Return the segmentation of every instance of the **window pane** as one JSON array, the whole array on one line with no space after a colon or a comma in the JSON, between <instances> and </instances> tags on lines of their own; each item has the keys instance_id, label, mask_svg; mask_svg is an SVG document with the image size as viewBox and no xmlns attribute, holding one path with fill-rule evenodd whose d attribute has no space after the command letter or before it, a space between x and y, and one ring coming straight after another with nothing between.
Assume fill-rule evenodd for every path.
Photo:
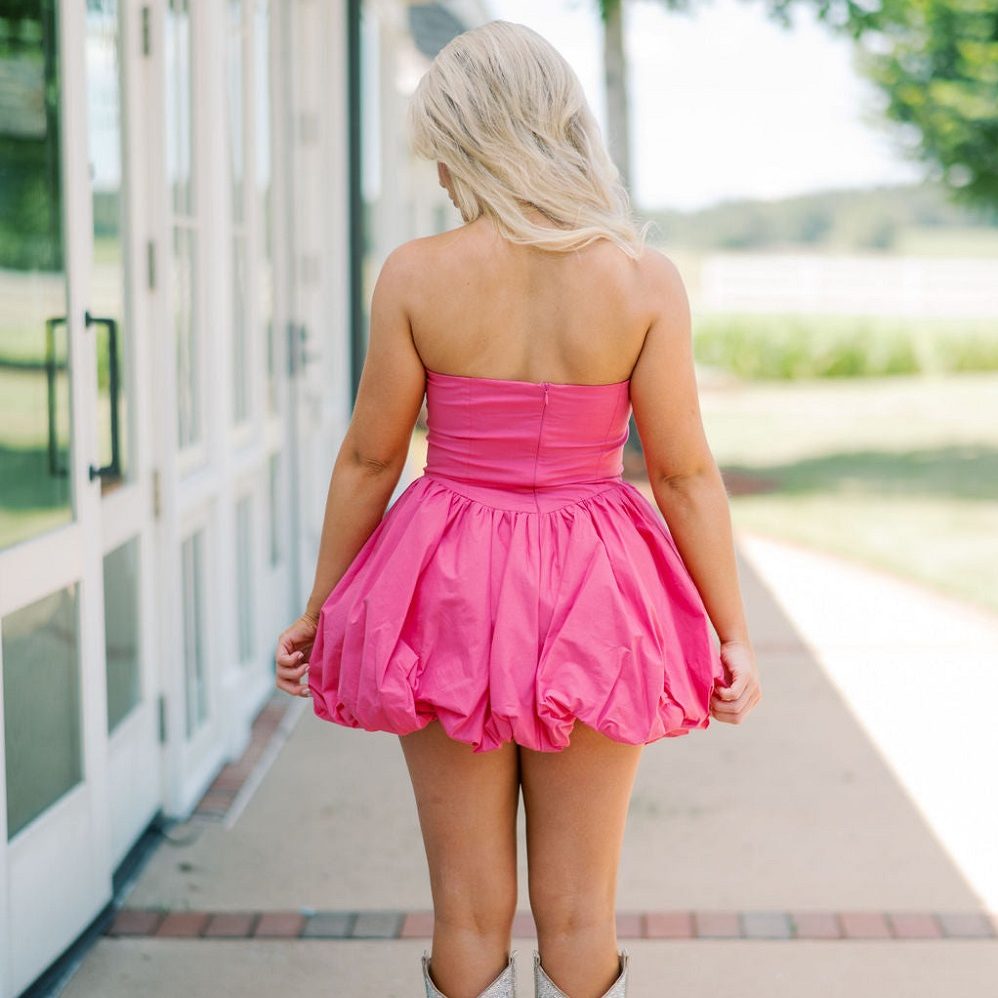
<instances>
[{"instance_id":1,"label":"window pane","mask_svg":"<svg viewBox=\"0 0 998 998\"><path fill-rule=\"evenodd\" d=\"M110 466L114 457L112 443L116 433L119 446L117 458L122 478L128 475L127 355L129 330L126 325L123 239L121 95L119 53L119 17L117 0L88 0L86 16L86 70L87 120L91 183L94 251L89 310L103 321L94 326L98 352L98 458L101 466ZM119 479L102 478L102 492L117 486Z\"/></svg>"},{"instance_id":2,"label":"window pane","mask_svg":"<svg viewBox=\"0 0 998 998\"><path fill-rule=\"evenodd\" d=\"M190 217L194 210L194 192L192 162L192 64L190 19L187 0L168 0L165 29L166 100L166 150L168 174L174 215Z\"/></svg>"},{"instance_id":3,"label":"window pane","mask_svg":"<svg viewBox=\"0 0 998 998\"><path fill-rule=\"evenodd\" d=\"M191 26L187 0L169 0L166 15L165 51L167 108L166 139L167 166L173 212L172 262L173 266L173 303L176 346L177 379L178 447L182 449L201 441L203 434L201 398L202 380L199 346L197 299L197 232L195 224L195 191L193 167L192 48Z\"/></svg>"},{"instance_id":4,"label":"window pane","mask_svg":"<svg viewBox=\"0 0 998 998\"><path fill-rule=\"evenodd\" d=\"M233 364L233 415L236 422L242 422L247 418L249 410L248 388L247 341L246 316L246 239L243 233L238 232L234 235L232 264L233 282L232 318L233 325L232 336Z\"/></svg>"},{"instance_id":5,"label":"window pane","mask_svg":"<svg viewBox=\"0 0 998 998\"><path fill-rule=\"evenodd\" d=\"M254 610L254 581L252 547L252 514L251 497L245 496L236 503L236 589L238 605L238 642L239 662L244 663L251 659L255 650L253 630Z\"/></svg>"},{"instance_id":6,"label":"window pane","mask_svg":"<svg viewBox=\"0 0 998 998\"><path fill-rule=\"evenodd\" d=\"M51 3L25 2L0 8L0 287L0 548L7 547L70 521L70 381L65 320L67 306L63 254L60 142L59 69L55 11Z\"/></svg>"},{"instance_id":7,"label":"window pane","mask_svg":"<svg viewBox=\"0 0 998 998\"><path fill-rule=\"evenodd\" d=\"M271 566L275 567L281 562L281 554L279 520L280 511L279 496L279 480L280 466L278 454L272 454L269 459L269 553Z\"/></svg>"},{"instance_id":8,"label":"window pane","mask_svg":"<svg viewBox=\"0 0 998 998\"><path fill-rule=\"evenodd\" d=\"M243 96L245 85L243 51L243 9L242 0L228 0L226 52L227 56L227 121L229 156L231 213L236 224L244 222L244 161Z\"/></svg>"},{"instance_id":9,"label":"window pane","mask_svg":"<svg viewBox=\"0 0 998 998\"><path fill-rule=\"evenodd\" d=\"M255 47L255 107L256 184L260 217L259 255L256 281L259 324L266 347L267 381L267 408L270 413L277 413L277 365L273 305L273 256L272 243L273 217L271 187L271 108L270 39L271 21L269 0L257 0L255 11L254 41Z\"/></svg>"},{"instance_id":10,"label":"window pane","mask_svg":"<svg viewBox=\"0 0 998 998\"><path fill-rule=\"evenodd\" d=\"M173 288L175 337L176 341L178 445L182 448L197 442L201 437L200 368L197 342L195 304L196 258L194 233L180 227L175 227L173 244L174 256L174 284Z\"/></svg>"},{"instance_id":11,"label":"window pane","mask_svg":"<svg viewBox=\"0 0 998 998\"><path fill-rule=\"evenodd\" d=\"M7 814L9 839L82 780L82 758L78 629L78 584L74 584L5 617L2 622L2 653Z\"/></svg>"},{"instance_id":12,"label":"window pane","mask_svg":"<svg viewBox=\"0 0 998 998\"><path fill-rule=\"evenodd\" d=\"M108 732L112 732L141 699L140 643L139 638L139 546L136 538L106 554L104 561L104 608L106 659Z\"/></svg>"},{"instance_id":13,"label":"window pane","mask_svg":"<svg viewBox=\"0 0 998 998\"><path fill-rule=\"evenodd\" d=\"M201 728L208 715L208 704L205 662L206 651L204 597L205 593L204 576L204 531L200 530L183 542L181 551L184 655L186 702L186 734L189 739Z\"/></svg>"},{"instance_id":14,"label":"window pane","mask_svg":"<svg viewBox=\"0 0 998 998\"><path fill-rule=\"evenodd\" d=\"M227 65L227 101L226 110L232 229L232 360L233 382L233 419L238 423L245 420L249 411L249 395L247 353L246 267L247 263L245 217L245 164L244 95L246 82L244 67L244 9L242 0L228 0L226 49Z\"/></svg>"}]
</instances>

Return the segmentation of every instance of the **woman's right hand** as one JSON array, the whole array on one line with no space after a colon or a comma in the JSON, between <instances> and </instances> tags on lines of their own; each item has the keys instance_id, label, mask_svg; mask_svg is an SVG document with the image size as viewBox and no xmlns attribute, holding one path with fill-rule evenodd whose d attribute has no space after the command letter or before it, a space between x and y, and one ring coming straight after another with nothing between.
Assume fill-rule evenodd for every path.
<instances>
[{"instance_id":1,"label":"woman's right hand","mask_svg":"<svg viewBox=\"0 0 998 998\"><path fill-rule=\"evenodd\" d=\"M309 664L308 659L317 629L318 619L309 614L305 613L281 634L278 640L275 658L276 670L276 684L278 688L292 695L301 697L310 696L310 690L307 682L301 683Z\"/></svg>"},{"instance_id":2,"label":"woman's right hand","mask_svg":"<svg viewBox=\"0 0 998 998\"><path fill-rule=\"evenodd\" d=\"M731 677L731 682L727 687L716 686L710 705L710 713L717 720L726 723L739 724L762 697L760 682L753 649L748 642L731 640L720 644L721 659Z\"/></svg>"}]
</instances>

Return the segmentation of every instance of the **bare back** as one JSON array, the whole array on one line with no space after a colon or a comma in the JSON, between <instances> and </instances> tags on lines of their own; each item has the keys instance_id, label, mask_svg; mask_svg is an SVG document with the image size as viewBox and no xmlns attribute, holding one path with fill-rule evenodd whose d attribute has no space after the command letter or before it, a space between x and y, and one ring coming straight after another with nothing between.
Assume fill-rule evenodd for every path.
<instances>
[{"instance_id":1,"label":"bare back","mask_svg":"<svg viewBox=\"0 0 998 998\"><path fill-rule=\"evenodd\" d=\"M468 225L422 240L422 279L408 306L414 344L426 368L445 373L473 377L582 384L608 384L630 378L651 320L641 292L642 263L628 257L609 241L599 240L574 253L553 253L503 240L485 216Z\"/></svg>"},{"instance_id":2,"label":"bare back","mask_svg":"<svg viewBox=\"0 0 998 998\"><path fill-rule=\"evenodd\" d=\"M388 254L372 297L371 336L344 449L371 467L390 467L400 474L424 395L426 370L463 377L602 386L629 380L629 399L651 482L679 483L705 471L719 477L703 431L693 360L689 302L679 270L667 256L648 245L636 260L608 240L599 239L575 252L559 253L510 242L498 233L489 217L440 234L410 240Z\"/></svg>"}]
</instances>

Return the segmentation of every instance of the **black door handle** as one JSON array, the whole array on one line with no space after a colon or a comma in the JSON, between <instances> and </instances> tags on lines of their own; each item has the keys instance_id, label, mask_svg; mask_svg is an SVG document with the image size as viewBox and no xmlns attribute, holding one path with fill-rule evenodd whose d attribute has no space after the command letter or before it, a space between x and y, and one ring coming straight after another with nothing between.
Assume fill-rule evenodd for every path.
<instances>
[{"instance_id":1,"label":"black door handle","mask_svg":"<svg viewBox=\"0 0 998 998\"><path fill-rule=\"evenodd\" d=\"M49 472L54 477L68 477L68 468L60 459L57 425L57 374L59 369L66 369L67 363L59 364L56 357L55 332L57 326L66 324L66 316L49 317L45 322L45 364L47 391L48 453Z\"/></svg>"},{"instance_id":2,"label":"black door handle","mask_svg":"<svg viewBox=\"0 0 998 998\"><path fill-rule=\"evenodd\" d=\"M85 316L85 326L105 326L108 332L110 428L111 444L111 458L109 464L100 467L90 464L89 473L90 480L112 481L121 479L120 432L120 381L118 341L118 324L116 319L108 317L97 317L86 311Z\"/></svg>"}]
</instances>

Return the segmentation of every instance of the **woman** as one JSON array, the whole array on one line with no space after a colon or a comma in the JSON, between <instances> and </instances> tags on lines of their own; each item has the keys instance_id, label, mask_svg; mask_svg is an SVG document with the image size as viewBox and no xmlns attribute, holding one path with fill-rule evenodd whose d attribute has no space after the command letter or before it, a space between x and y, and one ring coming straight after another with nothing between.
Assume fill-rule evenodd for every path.
<instances>
[{"instance_id":1,"label":"woman","mask_svg":"<svg viewBox=\"0 0 998 998\"><path fill-rule=\"evenodd\" d=\"M643 745L719 721L740 723L761 695L739 589L726 491L704 436L694 377L688 303L680 276L669 258L645 245L575 73L551 45L526 26L495 20L458 36L440 51L411 99L409 123L414 151L431 160L465 224L397 247L386 259L373 292L369 346L350 425L334 465L312 594L302 617L280 636L276 655L278 688L313 699L315 715L337 724L398 734L415 795L435 906L431 961L423 950L423 976L428 998L513 995L516 984L510 931L517 904L516 820L521 789L526 813L530 904L539 937L533 965L538 996L626 995L628 954L618 950L615 929L616 877L629 799ZM401 473L425 392L428 412L428 461L423 471L385 512ZM632 406L657 506L622 477L622 457Z\"/></svg>"}]
</instances>

